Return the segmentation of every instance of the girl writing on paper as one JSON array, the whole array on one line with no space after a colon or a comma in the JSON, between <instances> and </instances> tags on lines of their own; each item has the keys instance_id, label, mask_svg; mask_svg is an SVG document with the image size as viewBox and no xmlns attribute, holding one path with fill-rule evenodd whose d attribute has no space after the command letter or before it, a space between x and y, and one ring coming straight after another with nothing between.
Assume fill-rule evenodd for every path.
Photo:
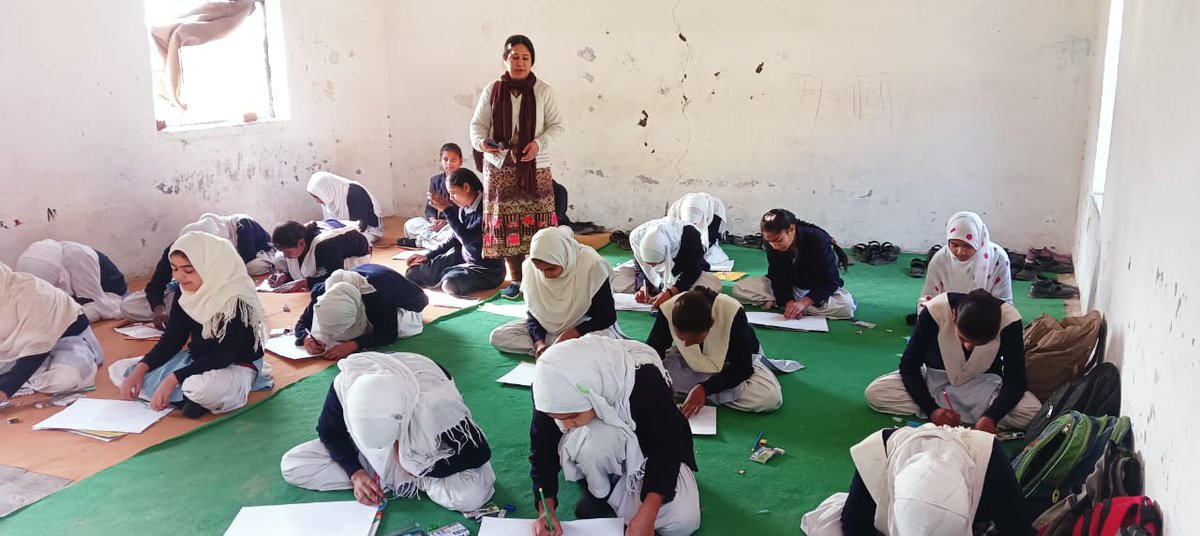
<instances>
[{"instance_id":1,"label":"girl writing on paper","mask_svg":"<svg viewBox=\"0 0 1200 536\"><path fill-rule=\"evenodd\" d=\"M380 216L380 205L373 195L361 183L327 172L322 171L313 174L307 184L306 190L321 206L324 220L339 220L354 221L358 223L358 229L371 244L377 241L382 234L382 220Z\"/></svg>"},{"instance_id":2,"label":"girl writing on paper","mask_svg":"<svg viewBox=\"0 0 1200 536\"><path fill-rule=\"evenodd\" d=\"M357 351L389 344L400 338L405 338L420 334L423 330L421 312L428 304L428 298L422 289L402 275L387 267L375 264L364 264L349 270L335 270L326 281L319 283L313 288L311 301L297 322L294 331L297 346L303 346L311 354L320 354L326 359L337 360Z\"/></svg>"},{"instance_id":3,"label":"girl writing on paper","mask_svg":"<svg viewBox=\"0 0 1200 536\"><path fill-rule=\"evenodd\" d=\"M705 258L706 247L699 231L691 225L668 216L643 223L631 232L630 239L634 259L617 267L613 277L613 291L621 293L635 293L638 303L648 303L657 308L665 301L685 291L701 285L720 293L723 284L709 271L709 265Z\"/></svg>"},{"instance_id":4,"label":"girl writing on paper","mask_svg":"<svg viewBox=\"0 0 1200 536\"><path fill-rule=\"evenodd\" d=\"M354 227L341 225L338 220L310 222L307 226L294 221L288 221L276 227L272 234L272 238L282 257L286 269L272 277L269 281L274 291L282 293L308 291L336 270L352 268L368 261L371 249L366 237Z\"/></svg>"},{"instance_id":5,"label":"girl writing on paper","mask_svg":"<svg viewBox=\"0 0 1200 536\"><path fill-rule=\"evenodd\" d=\"M711 265L727 263L730 259L720 246L718 242L724 227L728 220L724 203L718 198L707 193L696 192L686 194L672 204L667 211L668 216L692 225L700 232L703 245L707 248L705 252L705 260Z\"/></svg>"},{"instance_id":6,"label":"girl writing on paper","mask_svg":"<svg viewBox=\"0 0 1200 536\"><path fill-rule=\"evenodd\" d=\"M300 444L285 453L279 465L285 482L314 491L352 490L361 504L379 505L387 495L416 498L421 491L446 509L466 512L479 509L494 493L495 474L490 463L491 451L484 433L476 424L448 372L427 357L418 354L362 352L338 362L339 373L333 380L317 423L317 439Z\"/></svg>"},{"instance_id":7,"label":"girl writing on paper","mask_svg":"<svg viewBox=\"0 0 1200 536\"><path fill-rule=\"evenodd\" d=\"M525 262L526 277L523 283L523 291L528 307L527 318L507 323L493 330L490 337L490 343L500 351L539 356L553 344L591 333L620 338L610 280L611 268L595 250L576 241L569 228L553 227L542 230L535 234L531 243L530 256Z\"/></svg>"},{"instance_id":8,"label":"girl writing on paper","mask_svg":"<svg viewBox=\"0 0 1200 536\"><path fill-rule=\"evenodd\" d=\"M675 394L687 395L681 409L688 418L700 411L706 401L748 412L771 412L783 405L781 387L773 372L766 367L760 344L741 304L731 297L700 286L663 303L646 343L657 352L670 375Z\"/></svg>"},{"instance_id":9,"label":"girl writing on paper","mask_svg":"<svg viewBox=\"0 0 1200 536\"><path fill-rule=\"evenodd\" d=\"M93 386L97 369L103 358L103 351L92 330L82 307L66 293L34 275L15 271L0 261L0 333L0 402L5 402L23 388L50 394L60 393Z\"/></svg>"},{"instance_id":10,"label":"girl writing on paper","mask_svg":"<svg viewBox=\"0 0 1200 536\"><path fill-rule=\"evenodd\" d=\"M574 511L577 518L611 517L614 513L628 525L627 535L650 536L657 532L665 536L683 536L699 530L701 513L698 490L693 472L697 470L689 424L675 405L668 383L670 378L654 350L639 342L590 334L554 345L537 360L532 388L534 410L530 429L532 486L538 518L534 525L534 536L548 535L547 520L553 525L555 534L563 534L557 513L559 471L567 480L581 483L581 498Z\"/></svg>"},{"instance_id":11,"label":"girl writing on paper","mask_svg":"<svg viewBox=\"0 0 1200 536\"><path fill-rule=\"evenodd\" d=\"M268 366L263 360L263 345L267 335L265 315L254 285L230 241L202 232L188 232L171 246L170 260L173 278L179 282L181 294L172 306L171 315L161 339L145 356L120 360L109 367L109 377L126 400L145 398L156 411L172 405L180 405L185 416L197 418L208 412L219 413L231 412L244 406L251 391L271 389L274 383Z\"/></svg>"}]
</instances>

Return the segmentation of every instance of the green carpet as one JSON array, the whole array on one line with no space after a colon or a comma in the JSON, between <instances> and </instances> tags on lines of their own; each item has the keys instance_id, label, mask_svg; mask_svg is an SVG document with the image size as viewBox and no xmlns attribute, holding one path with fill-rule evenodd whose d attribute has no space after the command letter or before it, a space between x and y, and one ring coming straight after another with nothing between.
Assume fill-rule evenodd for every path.
<instances>
[{"instance_id":1,"label":"green carpet","mask_svg":"<svg viewBox=\"0 0 1200 536\"><path fill-rule=\"evenodd\" d=\"M896 264L881 266L854 265L846 276L846 286L859 302L858 317L879 325L867 331L846 321L830 323L829 334L795 333L762 329L758 333L768 356L797 359L809 368L781 377L785 406L770 415L748 414L720 408L718 436L696 438L703 517L700 534L732 534L751 526L756 534L799 534L799 517L830 494L847 487L853 469L846 450L873 430L893 425L891 417L872 412L863 401L863 389L872 378L895 369L908 329L902 318L910 312L923 282L905 276L910 256L902 256ZM30 506L0 522L0 535L169 533L184 534L221 534L242 506L353 499L351 492L311 492L291 487L280 478L279 457L292 446L315 437L315 421L336 368L291 385L257 406L155 447ZM467 311L435 321L421 336L398 342L390 348L428 355L451 371L477 421L489 436L497 478L495 502L516 505L518 517L532 517L527 460L530 401L528 389L503 386L493 381L514 365L519 357L500 354L486 343L489 330L511 319L481 311ZM416 520L428 528L465 519L426 500L391 502L380 535ZM1026 299L1029 283L1017 282L1014 291L1026 322L1043 312L1062 317L1062 301ZM750 448L760 430L771 443L788 451L765 466L747 460ZM765 257L757 250L727 247L739 270L756 275L765 272ZM648 314L621 312L619 325L633 338L644 339L651 325ZM563 486L561 513L569 519L577 494L575 484ZM601 252L614 265L629 257L610 245Z\"/></svg>"}]
</instances>

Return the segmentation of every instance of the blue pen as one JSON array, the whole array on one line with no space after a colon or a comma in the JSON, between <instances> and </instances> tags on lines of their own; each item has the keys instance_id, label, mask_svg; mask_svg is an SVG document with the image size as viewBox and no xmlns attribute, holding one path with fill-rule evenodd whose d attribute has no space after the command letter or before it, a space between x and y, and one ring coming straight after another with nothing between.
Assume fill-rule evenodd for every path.
<instances>
[{"instance_id":1,"label":"blue pen","mask_svg":"<svg viewBox=\"0 0 1200 536\"><path fill-rule=\"evenodd\" d=\"M752 453L756 451L761 441L763 436L763 432L761 430L757 438L754 443L753 447L752 448Z\"/></svg>"}]
</instances>

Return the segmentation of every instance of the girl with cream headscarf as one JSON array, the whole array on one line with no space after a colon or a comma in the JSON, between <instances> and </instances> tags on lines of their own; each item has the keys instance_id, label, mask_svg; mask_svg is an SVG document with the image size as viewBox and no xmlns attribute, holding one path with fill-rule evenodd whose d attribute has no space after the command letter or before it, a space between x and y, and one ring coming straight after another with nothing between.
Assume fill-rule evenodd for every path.
<instances>
[{"instance_id":1,"label":"girl with cream headscarf","mask_svg":"<svg viewBox=\"0 0 1200 536\"><path fill-rule=\"evenodd\" d=\"M83 310L89 321L94 322L101 320L121 318L121 300L128 290L124 275L117 268L108 257L88 246L74 242L46 239L32 243L17 260L16 270L35 275L67 293L83 306Z\"/></svg>"},{"instance_id":2,"label":"girl with cream headscarf","mask_svg":"<svg viewBox=\"0 0 1200 536\"><path fill-rule=\"evenodd\" d=\"M947 246L935 253L928 265L925 282L918 308L923 308L925 303L935 296L947 292L965 293L975 289L982 289L1008 303L1012 303L1013 299L1009 256L1003 247L991 241L987 227L977 214L965 211L954 214L947 223Z\"/></svg>"},{"instance_id":3,"label":"girl with cream headscarf","mask_svg":"<svg viewBox=\"0 0 1200 536\"><path fill-rule=\"evenodd\" d=\"M204 232L230 241L245 264L245 270L252 277L269 274L273 268L274 248L269 234L257 221L245 214L219 215L205 212L196 221L182 227L177 237L193 231ZM178 293L178 285L171 284L170 245L163 251L152 275L144 289L128 294L121 304L121 313L124 318L140 322L153 322L158 329L163 329L169 317L171 306Z\"/></svg>"},{"instance_id":4,"label":"girl with cream headscarf","mask_svg":"<svg viewBox=\"0 0 1200 536\"><path fill-rule=\"evenodd\" d=\"M318 438L301 444L286 452L280 463L284 481L302 488L318 491L354 489L355 498L367 505L379 505L389 491L394 496L415 498L423 490L434 502L450 510L471 511L480 508L494 493L495 474L490 463L490 448L482 431L478 428L448 372L427 357L418 354L362 352L338 362L339 373L329 391L317 425Z\"/></svg>"},{"instance_id":5,"label":"girl with cream headscarf","mask_svg":"<svg viewBox=\"0 0 1200 536\"><path fill-rule=\"evenodd\" d=\"M691 225L700 232L703 245L707 248L705 252L705 260L711 264L722 264L730 260L719 244L721 233L728 220L724 203L718 198L704 192L696 192L686 194L671 204L666 215Z\"/></svg>"},{"instance_id":6,"label":"girl with cream headscarf","mask_svg":"<svg viewBox=\"0 0 1200 536\"><path fill-rule=\"evenodd\" d=\"M576 518L601 517L615 513L629 526L627 534L650 535L657 531L666 536L691 534L700 527L700 511L698 491L693 473L696 469L690 426L676 407L668 386L670 379L654 351L641 342L590 335L553 345L538 359L532 386L534 410L530 434L533 495L545 494L545 505L539 498L534 501L539 514L534 535L548 534L546 523L547 516L555 528L555 534L562 534L557 513L559 470L567 480L581 482L581 499L575 510Z\"/></svg>"},{"instance_id":7,"label":"girl with cream headscarf","mask_svg":"<svg viewBox=\"0 0 1200 536\"><path fill-rule=\"evenodd\" d=\"M303 346L312 354L318 354L329 360L341 359L356 351L390 344L398 339L419 335L423 330L421 312L428 304L428 297L420 287L392 269L378 264L363 264L352 269L334 271L326 281L315 286L310 303L297 322L294 331L297 346Z\"/></svg>"},{"instance_id":8,"label":"girl with cream headscarf","mask_svg":"<svg viewBox=\"0 0 1200 536\"><path fill-rule=\"evenodd\" d=\"M324 220L345 220L358 222L358 228L367 238L370 243L377 241L382 234L382 220L380 214L380 204L376 199L361 183L327 172L322 171L313 174L307 184L306 191L321 204Z\"/></svg>"},{"instance_id":9,"label":"girl with cream headscarf","mask_svg":"<svg viewBox=\"0 0 1200 536\"><path fill-rule=\"evenodd\" d=\"M765 362L762 348L741 304L729 295L715 293L706 288L695 288L663 303L646 343L658 353L672 378L674 393L687 396L681 408L685 416L692 417L708 402L750 412L771 412L782 406L782 393L780 384Z\"/></svg>"},{"instance_id":10,"label":"girl with cream headscarf","mask_svg":"<svg viewBox=\"0 0 1200 536\"><path fill-rule=\"evenodd\" d=\"M179 282L181 294L175 302L165 331L160 340L144 357L124 359L109 366L109 376L125 399L141 398L149 401L153 409L160 410L174 404L182 404L185 416L196 418L207 412L226 413L245 406L250 391L269 389L274 385L268 367L262 358L267 331L264 312L253 283L230 241L202 232L188 232L171 245L170 261L174 278Z\"/></svg>"},{"instance_id":11,"label":"girl with cream headscarf","mask_svg":"<svg viewBox=\"0 0 1200 536\"><path fill-rule=\"evenodd\" d=\"M0 261L0 322L0 402L6 401L24 387L40 392L52 394L93 386L98 365L103 362L103 352L90 327L82 308L68 295L44 280L27 273L16 272Z\"/></svg>"},{"instance_id":12,"label":"girl with cream headscarf","mask_svg":"<svg viewBox=\"0 0 1200 536\"><path fill-rule=\"evenodd\" d=\"M969 536L975 523L994 523L999 535L1033 535L1032 521L1010 462L993 434L929 423L917 428L886 429L872 434L849 450L856 469L849 493L836 493L802 518L801 527L809 536L834 536L882 533L887 536Z\"/></svg>"},{"instance_id":13,"label":"girl with cream headscarf","mask_svg":"<svg viewBox=\"0 0 1200 536\"><path fill-rule=\"evenodd\" d=\"M563 227L551 227L537 232L532 239L529 258L525 260L524 274L528 274L522 283L522 289L528 306L527 319L510 322L493 330L490 337L491 344L501 351L538 356L554 343L576 338L588 333L596 333L612 337L620 337L610 282L611 268L595 250L576 241L571 229Z\"/></svg>"},{"instance_id":14,"label":"girl with cream headscarf","mask_svg":"<svg viewBox=\"0 0 1200 536\"><path fill-rule=\"evenodd\" d=\"M709 265L705 258L707 247L702 241L700 232L694 227L670 216L642 223L629 234L634 259L617 267L613 277L613 291L620 293L635 293L638 303L648 303L657 308L668 299L696 286L704 286L720 293L722 283L709 271Z\"/></svg>"}]
</instances>

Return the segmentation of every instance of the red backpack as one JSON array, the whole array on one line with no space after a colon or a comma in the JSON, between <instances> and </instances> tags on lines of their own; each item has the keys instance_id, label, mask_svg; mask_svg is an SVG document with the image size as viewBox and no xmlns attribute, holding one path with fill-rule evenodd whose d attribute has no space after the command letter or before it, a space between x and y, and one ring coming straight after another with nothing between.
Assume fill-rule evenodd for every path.
<instances>
[{"instance_id":1,"label":"red backpack","mask_svg":"<svg viewBox=\"0 0 1200 536\"><path fill-rule=\"evenodd\" d=\"M1102 501L1096 505L1076 522L1073 535L1078 536L1157 536L1162 535L1162 517L1158 506L1148 497L1143 495L1116 497Z\"/></svg>"}]
</instances>

